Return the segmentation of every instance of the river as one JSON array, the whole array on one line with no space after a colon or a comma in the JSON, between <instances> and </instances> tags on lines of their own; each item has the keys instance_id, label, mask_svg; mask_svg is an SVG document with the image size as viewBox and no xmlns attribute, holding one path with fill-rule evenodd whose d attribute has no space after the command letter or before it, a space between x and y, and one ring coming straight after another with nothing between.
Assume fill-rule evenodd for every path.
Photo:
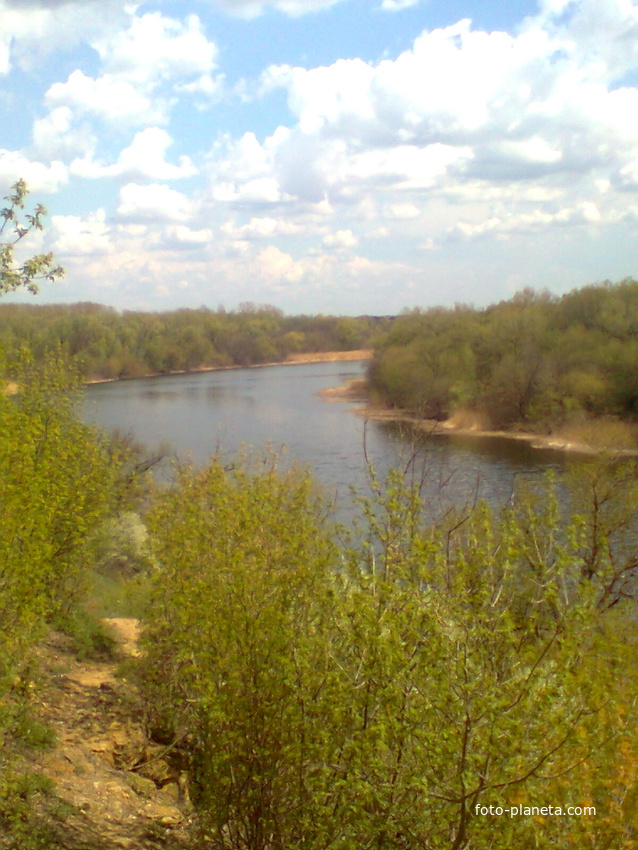
<instances>
[{"instance_id":1,"label":"river","mask_svg":"<svg viewBox=\"0 0 638 850\"><path fill-rule=\"evenodd\" d=\"M536 449L524 442L481 436L442 435L426 438L397 423L367 421L353 412L354 403L328 401L316 395L322 390L364 375L366 361L273 366L153 377L91 385L85 389L84 418L108 429L118 429L153 449L160 444L170 445L173 456L203 466L213 452L229 456L246 446L257 452L268 446L284 453L285 462L296 461L307 464L335 503L338 516L352 513L351 486L365 493L367 486L366 456L383 474L391 465L404 465L415 452L425 477L425 499L439 510L440 503L464 504L483 497L495 505L506 503L519 476L537 476L549 469L561 470L566 459L563 452Z\"/></svg>"}]
</instances>

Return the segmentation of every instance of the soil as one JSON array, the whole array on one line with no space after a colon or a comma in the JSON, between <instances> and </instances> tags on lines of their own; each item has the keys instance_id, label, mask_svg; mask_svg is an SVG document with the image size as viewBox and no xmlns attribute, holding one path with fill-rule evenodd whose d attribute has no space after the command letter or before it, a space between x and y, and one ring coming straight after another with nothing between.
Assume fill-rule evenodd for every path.
<instances>
[{"instance_id":1,"label":"soil","mask_svg":"<svg viewBox=\"0 0 638 850\"><path fill-rule=\"evenodd\" d=\"M185 774L175 770L165 757L167 748L151 741L146 734L144 705L136 686L117 675L118 661L81 662L71 653L68 639L58 633L51 633L40 651L40 685L34 706L36 717L55 731L55 745L39 754L31 767L53 781L56 794L68 812L57 826L65 850L158 850L162 848L180 850L190 847L194 824ZM136 620L117 618L106 621L119 646L121 659L138 654L137 641L139 626Z\"/></svg>"}]
</instances>

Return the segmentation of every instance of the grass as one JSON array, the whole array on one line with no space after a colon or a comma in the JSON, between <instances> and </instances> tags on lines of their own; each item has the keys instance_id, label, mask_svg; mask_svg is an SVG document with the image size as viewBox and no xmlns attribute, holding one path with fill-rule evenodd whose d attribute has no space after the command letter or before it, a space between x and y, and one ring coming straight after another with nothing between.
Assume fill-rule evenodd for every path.
<instances>
[{"instance_id":1,"label":"grass","mask_svg":"<svg viewBox=\"0 0 638 850\"><path fill-rule=\"evenodd\" d=\"M638 449L638 424L607 417L601 417L594 420L575 422L566 424L556 431L558 435L569 442L582 443L599 450L614 452L630 450L634 451Z\"/></svg>"}]
</instances>

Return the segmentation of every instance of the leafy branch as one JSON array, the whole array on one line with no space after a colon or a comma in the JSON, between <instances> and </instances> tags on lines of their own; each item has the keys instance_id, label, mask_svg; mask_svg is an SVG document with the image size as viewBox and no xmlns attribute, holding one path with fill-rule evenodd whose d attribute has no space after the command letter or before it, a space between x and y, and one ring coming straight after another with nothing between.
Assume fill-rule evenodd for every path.
<instances>
[{"instance_id":1,"label":"leafy branch","mask_svg":"<svg viewBox=\"0 0 638 850\"><path fill-rule=\"evenodd\" d=\"M25 181L20 179L13 186L10 194L4 198L9 203L0 212L0 267L0 294L5 294L24 287L33 294L38 293L38 280L53 280L64 275L64 268L54 264L53 253L38 254L20 264L16 262L14 255L15 246L29 234L43 229L42 219L46 214L46 208L41 204L36 205L32 214L23 214L26 199L29 193Z\"/></svg>"}]
</instances>

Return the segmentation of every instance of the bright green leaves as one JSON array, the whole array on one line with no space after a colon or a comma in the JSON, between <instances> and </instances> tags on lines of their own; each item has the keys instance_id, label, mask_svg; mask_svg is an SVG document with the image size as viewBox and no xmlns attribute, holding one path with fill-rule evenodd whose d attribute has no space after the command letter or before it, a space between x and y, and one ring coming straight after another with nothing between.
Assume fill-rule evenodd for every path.
<instances>
[{"instance_id":1,"label":"bright green leaves","mask_svg":"<svg viewBox=\"0 0 638 850\"><path fill-rule=\"evenodd\" d=\"M201 474L185 470L177 487L161 496L150 520L158 566L147 628L142 680L162 724L190 748L194 766L194 797L206 827L207 847L240 850L407 848L498 850L527 846L570 848L609 834L628 836L632 828L619 801L632 791L631 766L635 746L635 682L626 665L635 649L606 626L600 583L584 574L583 519L567 522L551 486L519 496L509 509L496 516L484 505L423 531L419 492L395 471L362 507L363 518L350 543L338 551L330 541L309 481L295 471L278 475L274 466L225 469L217 461ZM601 821L521 818L498 821L476 815L475 806L596 805ZM623 766L614 778L610 764Z\"/></svg>"},{"instance_id":2,"label":"bright green leaves","mask_svg":"<svg viewBox=\"0 0 638 850\"><path fill-rule=\"evenodd\" d=\"M70 609L81 594L87 570L83 558L85 542L112 504L116 487L117 467L94 432L76 419L68 375L64 366L55 362L37 368L26 359L11 371L19 386L19 392L12 396L0 395L0 587L0 619L3 625L0 637L0 656L7 672L19 661L20 654L49 618Z\"/></svg>"},{"instance_id":3,"label":"bright green leaves","mask_svg":"<svg viewBox=\"0 0 638 850\"><path fill-rule=\"evenodd\" d=\"M21 220L28 192L25 180L20 180L12 187L12 193L5 198L9 205L0 210L0 265L0 295L23 288L34 294L38 292L38 281L47 279L52 281L64 275L63 267L55 265L52 253L36 255L19 263L14 256L16 245L30 233L43 229L42 219L46 214L46 209L39 203L32 214L24 214Z\"/></svg>"},{"instance_id":4,"label":"bright green leaves","mask_svg":"<svg viewBox=\"0 0 638 850\"><path fill-rule=\"evenodd\" d=\"M155 554L161 566L150 608L153 617L147 627L145 674L148 691L177 734L188 732L194 742L199 803L206 810L209 827L220 837L226 829L235 834L235 846L269 847L272 835L288 837L302 837L310 773L321 772L323 730L317 724L317 705L326 686L330 647L326 640L336 553L325 531L307 476L293 470L280 476L270 464L256 470L228 472L217 461L202 473L183 472L178 489L163 495L149 522L157 541Z\"/></svg>"}]
</instances>

